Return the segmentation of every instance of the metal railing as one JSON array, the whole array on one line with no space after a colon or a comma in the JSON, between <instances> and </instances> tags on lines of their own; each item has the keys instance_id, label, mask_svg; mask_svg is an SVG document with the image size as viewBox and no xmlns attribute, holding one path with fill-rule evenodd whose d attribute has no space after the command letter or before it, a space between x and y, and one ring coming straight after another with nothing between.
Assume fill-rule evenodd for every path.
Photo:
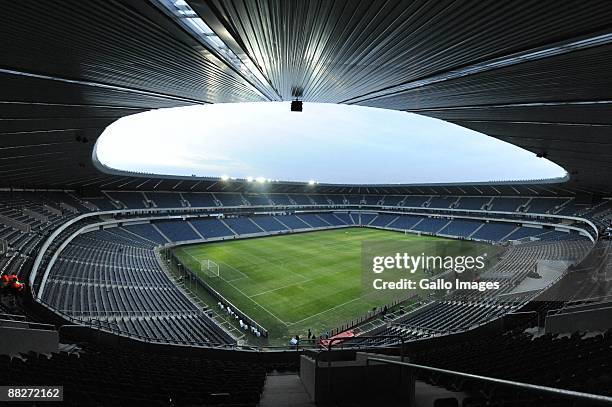
<instances>
[{"instance_id":1,"label":"metal railing","mask_svg":"<svg viewBox=\"0 0 612 407\"><path fill-rule=\"evenodd\" d=\"M438 373L491 384L495 384L513 388L519 390L528 391L560 397L577 399L583 401L598 403L598 405L612 405L612 397L550 387L508 380L455 371L444 369L420 365L406 362L374 357L368 357L366 360L366 366L370 366L370 362L378 362L396 365L414 370L420 370L429 372ZM414 395L414 391L412 391L412 398Z\"/></svg>"}]
</instances>

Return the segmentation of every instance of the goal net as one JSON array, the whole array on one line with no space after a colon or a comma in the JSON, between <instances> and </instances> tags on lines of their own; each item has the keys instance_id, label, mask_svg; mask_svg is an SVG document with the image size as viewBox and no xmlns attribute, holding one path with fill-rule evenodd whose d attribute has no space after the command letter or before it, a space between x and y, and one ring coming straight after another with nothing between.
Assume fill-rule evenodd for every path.
<instances>
[{"instance_id":1,"label":"goal net","mask_svg":"<svg viewBox=\"0 0 612 407\"><path fill-rule=\"evenodd\" d=\"M205 260L201 260L201 271L210 277L219 277L219 265L213 261L209 259L203 259Z\"/></svg>"}]
</instances>

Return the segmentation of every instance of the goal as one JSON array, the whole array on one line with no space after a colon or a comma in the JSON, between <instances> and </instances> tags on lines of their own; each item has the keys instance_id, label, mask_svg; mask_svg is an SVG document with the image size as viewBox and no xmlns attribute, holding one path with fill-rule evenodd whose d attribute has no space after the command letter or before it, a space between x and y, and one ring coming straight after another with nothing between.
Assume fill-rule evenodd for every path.
<instances>
[{"instance_id":1,"label":"goal","mask_svg":"<svg viewBox=\"0 0 612 407\"><path fill-rule=\"evenodd\" d=\"M205 259L200 262L201 267L201 271L210 277L219 277L219 265L213 261L209 259Z\"/></svg>"}]
</instances>

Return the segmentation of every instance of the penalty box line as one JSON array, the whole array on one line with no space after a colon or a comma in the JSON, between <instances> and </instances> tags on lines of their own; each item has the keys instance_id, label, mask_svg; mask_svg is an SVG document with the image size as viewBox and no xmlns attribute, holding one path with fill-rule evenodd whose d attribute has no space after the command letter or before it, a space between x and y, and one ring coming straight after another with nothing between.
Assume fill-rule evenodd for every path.
<instances>
[{"instance_id":1,"label":"penalty box line","mask_svg":"<svg viewBox=\"0 0 612 407\"><path fill-rule=\"evenodd\" d=\"M255 301L240 289L234 285L231 281L229 281L224 278L219 273L219 278L222 278L221 279L232 287L239 292L246 298L265 311L281 323L286 326L289 326L289 324L281 319L270 311L267 308ZM201 261L191 254L192 253L187 252L188 255L198 262ZM244 273L240 273L243 274L244 276Z\"/></svg>"}]
</instances>

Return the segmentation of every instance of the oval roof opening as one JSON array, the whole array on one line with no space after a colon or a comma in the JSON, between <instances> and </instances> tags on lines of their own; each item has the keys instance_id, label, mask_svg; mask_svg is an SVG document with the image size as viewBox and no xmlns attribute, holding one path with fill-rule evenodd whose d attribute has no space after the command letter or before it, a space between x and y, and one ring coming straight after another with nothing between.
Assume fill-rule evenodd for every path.
<instances>
[{"instance_id":1,"label":"oval roof opening","mask_svg":"<svg viewBox=\"0 0 612 407\"><path fill-rule=\"evenodd\" d=\"M289 102L217 104L154 110L125 117L111 124L97 141L94 159L108 169L152 174L247 179L263 182L272 180L342 184L414 184L541 180L566 177L564 169L546 159L508 143L448 122L411 113L351 105L304 103L302 112L291 112Z\"/></svg>"}]
</instances>

